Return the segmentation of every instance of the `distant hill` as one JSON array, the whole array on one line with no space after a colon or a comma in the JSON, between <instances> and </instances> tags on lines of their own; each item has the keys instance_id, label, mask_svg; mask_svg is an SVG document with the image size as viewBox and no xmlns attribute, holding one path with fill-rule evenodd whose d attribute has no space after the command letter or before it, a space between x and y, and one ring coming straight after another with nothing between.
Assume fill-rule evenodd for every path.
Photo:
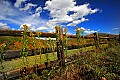
<instances>
[{"instance_id":1,"label":"distant hill","mask_svg":"<svg viewBox=\"0 0 120 80\"><path fill-rule=\"evenodd\" d=\"M111 37L115 37L119 38L119 35L112 34L104 33L98 33L99 36L103 37L107 37L109 35ZM94 32L93 34L86 35L89 36L94 36Z\"/></svg>"}]
</instances>

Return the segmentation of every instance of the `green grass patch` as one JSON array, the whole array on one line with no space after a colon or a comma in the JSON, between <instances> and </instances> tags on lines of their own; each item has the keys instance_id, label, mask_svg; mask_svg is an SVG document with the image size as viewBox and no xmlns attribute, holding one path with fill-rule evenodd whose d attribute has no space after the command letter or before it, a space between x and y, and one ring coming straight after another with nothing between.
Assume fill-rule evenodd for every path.
<instances>
[{"instance_id":1,"label":"green grass patch","mask_svg":"<svg viewBox=\"0 0 120 80\"><path fill-rule=\"evenodd\" d=\"M3 61L4 70L2 71L8 71L16 69L19 69L23 67L23 65L22 67L23 63L22 58L16 58L18 59L14 59L10 61ZM36 64L38 64L43 63L47 61L46 56L45 54L42 54L42 56L40 60L40 55L36 55ZM35 56L28 56L27 58L28 60L28 64L29 62L28 66L33 66L35 63ZM53 53L45 53L48 54L48 57L49 61L57 60L57 54L55 51L53 56ZM67 50L67 56L71 56L70 55L79 53L79 49L74 49L72 50ZM93 46L89 46L91 47L81 48L82 51L87 51L95 49L95 47ZM103 45L102 44L102 48L104 46L104 47L108 46L105 44ZM0 66L0 71L1 73L2 69Z\"/></svg>"}]
</instances>

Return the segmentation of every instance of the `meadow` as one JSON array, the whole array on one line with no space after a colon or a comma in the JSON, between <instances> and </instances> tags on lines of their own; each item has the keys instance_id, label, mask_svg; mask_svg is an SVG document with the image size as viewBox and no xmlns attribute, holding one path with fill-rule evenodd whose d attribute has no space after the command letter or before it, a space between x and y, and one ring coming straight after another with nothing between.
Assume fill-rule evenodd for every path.
<instances>
[{"instance_id":1,"label":"meadow","mask_svg":"<svg viewBox=\"0 0 120 80\"><path fill-rule=\"evenodd\" d=\"M1 80L10 79L15 80L13 79L18 79L33 80L31 79L40 80L58 80L56 79L63 80L119 80L120 78L120 70L119 65L120 67L120 61L119 56L120 58L120 52L119 37L112 36L111 38L109 34L103 36L99 36L99 34L97 33L92 34L88 36L84 36L83 34L83 30L76 27L76 35L68 35L67 32L68 32L66 28L65 27L64 32L61 27L57 26L55 27L56 29L56 33L43 33L39 31L35 32L31 32L27 31L29 30L27 25L24 25L24 29L23 31L14 31L9 34L9 36L20 36L15 38L13 37L4 37L2 36L0 39L0 63L1 61L0 69L1 75L0 73L0 78ZM20 52L20 57L14 58L9 59L11 60L5 60L5 55L4 57L5 52L10 49L13 50L19 50ZM34 55L28 56L28 50L33 50ZM4 33L4 31L0 33L0 34L4 35L8 34L9 30ZM46 40L42 40L40 39L41 35L43 37L47 36ZM43 52L42 54L42 49L44 49L47 53ZM54 40L51 38L55 37L56 39ZM12 73L15 71L16 69L16 73ZM15 33L16 32L16 34L12 34Z\"/></svg>"}]
</instances>

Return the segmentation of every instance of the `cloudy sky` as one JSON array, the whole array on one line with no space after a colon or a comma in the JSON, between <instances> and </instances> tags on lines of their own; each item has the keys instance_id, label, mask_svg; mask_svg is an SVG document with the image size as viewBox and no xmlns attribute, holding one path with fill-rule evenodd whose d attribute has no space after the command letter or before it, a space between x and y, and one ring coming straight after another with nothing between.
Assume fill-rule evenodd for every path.
<instances>
[{"instance_id":1,"label":"cloudy sky","mask_svg":"<svg viewBox=\"0 0 120 80\"><path fill-rule=\"evenodd\" d=\"M78 26L78 27L83 29L86 34L88 34L96 32L110 33L114 34L118 33L119 30L120 32L120 0L0 0L0 29L5 29L20 30L21 25L26 24L29 26L30 30L34 31L39 30L43 32L53 32L55 31L54 27L57 25L59 26L68 28L69 34L75 34L75 27Z\"/></svg>"}]
</instances>

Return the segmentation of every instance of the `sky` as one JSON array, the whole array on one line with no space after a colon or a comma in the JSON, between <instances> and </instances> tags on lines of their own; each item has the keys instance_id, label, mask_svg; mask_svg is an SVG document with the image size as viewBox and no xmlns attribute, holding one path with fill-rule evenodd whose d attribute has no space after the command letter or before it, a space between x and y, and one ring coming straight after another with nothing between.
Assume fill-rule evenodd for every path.
<instances>
[{"instance_id":1,"label":"sky","mask_svg":"<svg viewBox=\"0 0 120 80\"><path fill-rule=\"evenodd\" d=\"M76 30L75 31L76 26L83 29L84 30L84 34L90 34L95 32L106 33L114 34L118 34L120 30L120 0L0 0L0 29L6 29L17 30L21 30L22 26L22 25L27 24L31 31L35 31L39 30L42 32L55 32L55 26L60 26L63 28L67 28L68 30L68 34L75 34Z\"/></svg>"}]
</instances>

